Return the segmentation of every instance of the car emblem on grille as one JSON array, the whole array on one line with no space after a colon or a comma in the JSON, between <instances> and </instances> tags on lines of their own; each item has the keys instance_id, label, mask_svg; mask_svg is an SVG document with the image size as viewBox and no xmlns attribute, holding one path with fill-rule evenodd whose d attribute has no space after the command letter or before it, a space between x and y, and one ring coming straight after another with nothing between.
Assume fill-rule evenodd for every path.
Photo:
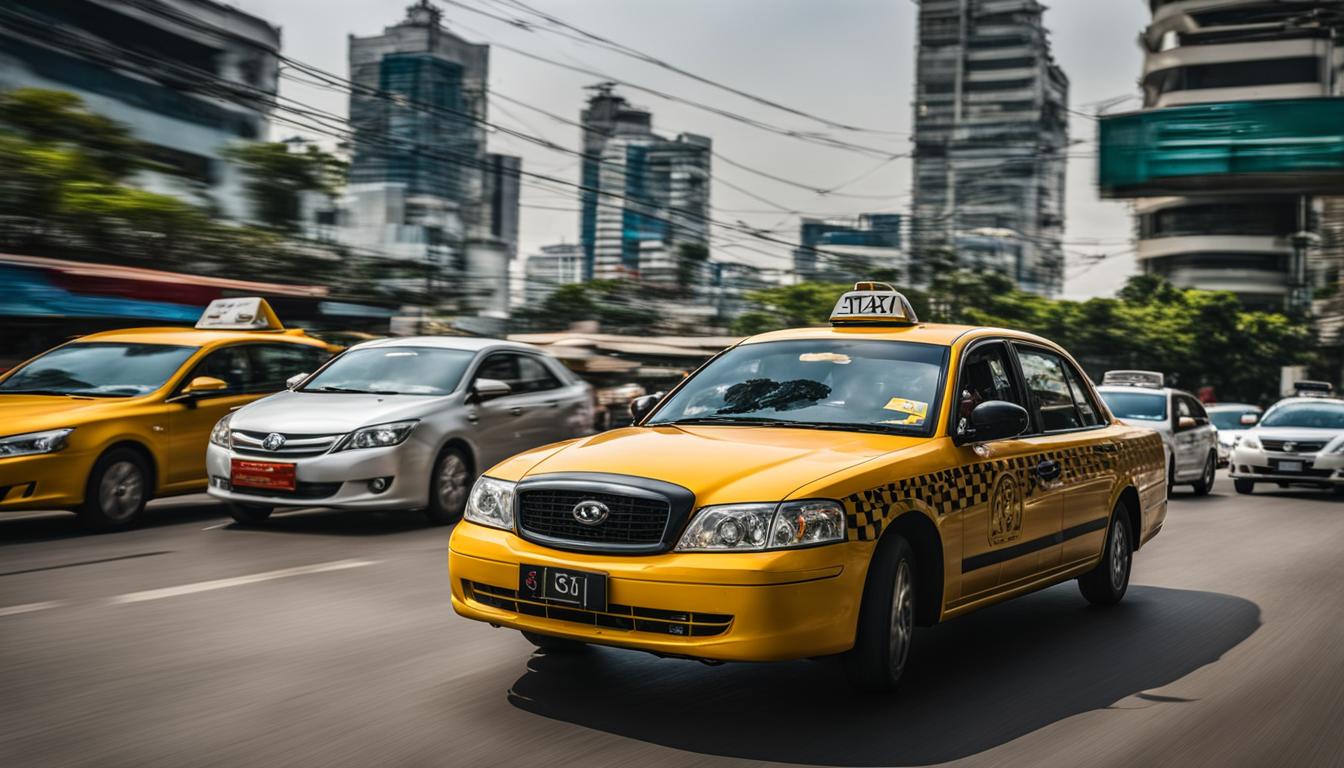
<instances>
[{"instance_id":1,"label":"car emblem on grille","mask_svg":"<svg viewBox=\"0 0 1344 768\"><path fill-rule=\"evenodd\" d=\"M572 510L572 515L578 523L589 526L599 525L606 520L610 512L609 508L601 502L592 500L584 500L575 505Z\"/></svg>"},{"instance_id":2,"label":"car emblem on grille","mask_svg":"<svg viewBox=\"0 0 1344 768\"><path fill-rule=\"evenodd\" d=\"M276 451L283 447L286 441L285 437L278 433L269 433L262 441L261 446L269 451Z\"/></svg>"},{"instance_id":3,"label":"car emblem on grille","mask_svg":"<svg viewBox=\"0 0 1344 768\"><path fill-rule=\"evenodd\" d=\"M1286 441L1282 447L1285 452L1292 452L1296 450L1297 444L1292 441Z\"/></svg>"}]
</instances>

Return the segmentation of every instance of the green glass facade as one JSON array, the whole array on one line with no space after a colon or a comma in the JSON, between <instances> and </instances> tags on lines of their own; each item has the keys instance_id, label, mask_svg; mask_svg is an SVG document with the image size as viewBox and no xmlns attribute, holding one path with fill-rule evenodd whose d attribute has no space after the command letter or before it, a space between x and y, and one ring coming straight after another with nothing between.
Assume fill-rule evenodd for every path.
<instances>
[{"instance_id":1,"label":"green glass facade","mask_svg":"<svg viewBox=\"0 0 1344 768\"><path fill-rule=\"evenodd\" d=\"M1338 190L1344 186L1344 98L1316 98L1308 99L1226 102L1167 108L1103 117L1099 123L1099 185L1103 196L1116 198L1179 194L1218 183L1218 178L1234 175L1249 180L1257 191L1269 191L1281 184L1299 192Z\"/></svg>"}]
</instances>

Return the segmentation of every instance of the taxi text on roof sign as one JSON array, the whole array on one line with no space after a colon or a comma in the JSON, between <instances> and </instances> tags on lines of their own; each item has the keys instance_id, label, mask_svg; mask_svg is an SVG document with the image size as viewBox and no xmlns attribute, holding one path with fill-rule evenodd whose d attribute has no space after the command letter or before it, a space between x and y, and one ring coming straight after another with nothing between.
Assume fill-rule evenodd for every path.
<instances>
[{"instance_id":1,"label":"taxi text on roof sign","mask_svg":"<svg viewBox=\"0 0 1344 768\"><path fill-rule=\"evenodd\" d=\"M1141 370L1112 370L1104 373L1102 384L1110 386L1129 386L1159 389L1165 387L1165 376L1160 372Z\"/></svg>"},{"instance_id":2,"label":"taxi text on roof sign","mask_svg":"<svg viewBox=\"0 0 1344 768\"><path fill-rule=\"evenodd\" d=\"M919 321L909 301L889 284L877 282L857 282L853 290L842 295L833 309L830 320L833 325L913 325Z\"/></svg>"},{"instance_id":3,"label":"taxi text on roof sign","mask_svg":"<svg viewBox=\"0 0 1344 768\"><path fill-rule=\"evenodd\" d=\"M244 297L240 298L223 298L214 300L209 304L196 324L196 329L227 330L283 330L283 326L275 312L264 299L257 297Z\"/></svg>"}]
</instances>

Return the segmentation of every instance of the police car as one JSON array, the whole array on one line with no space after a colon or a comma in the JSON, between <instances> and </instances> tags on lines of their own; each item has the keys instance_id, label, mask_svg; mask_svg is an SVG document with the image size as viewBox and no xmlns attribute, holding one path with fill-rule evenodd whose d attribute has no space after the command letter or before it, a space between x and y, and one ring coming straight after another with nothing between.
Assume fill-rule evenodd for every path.
<instances>
[{"instance_id":1,"label":"police car","mask_svg":"<svg viewBox=\"0 0 1344 768\"><path fill-rule=\"evenodd\" d=\"M1137 370L1106 371L1098 391L1113 414L1126 424L1151 429L1159 434L1164 448L1168 490L1179 484L1190 484L1197 495L1206 495L1212 490L1219 461L1218 433L1204 407L1194 395L1184 391L1167 387L1161 372Z\"/></svg>"},{"instance_id":2,"label":"police car","mask_svg":"<svg viewBox=\"0 0 1344 768\"><path fill-rule=\"evenodd\" d=\"M634 426L524 452L489 468L471 490L464 519L451 536L449 562L453 609L466 618L517 630L549 653L594 643L704 660L765 661L839 655L857 687L889 691L907 668L913 630L1073 578L1087 601L1104 606L1121 601L1128 585L1133 553L1160 530L1166 513L1164 453L1157 434L1113 420L1070 354L1044 338L1012 330L921 323L906 298L886 284L863 283L839 299L828 326L755 335L722 352L665 396L636 400Z\"/></svg>"}]
</instances>

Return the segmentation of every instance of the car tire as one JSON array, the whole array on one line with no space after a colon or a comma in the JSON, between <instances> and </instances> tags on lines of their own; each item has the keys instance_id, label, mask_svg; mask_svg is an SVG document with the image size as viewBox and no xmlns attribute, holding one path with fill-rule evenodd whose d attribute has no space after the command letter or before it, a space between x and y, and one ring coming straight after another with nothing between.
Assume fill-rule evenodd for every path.
<instances>
[{"instance_id":1,"label":"car tire","mask_svg":"<svg viewBox=\"0 0 1344 768\"><path fill-rule=\"evenodd\" d=\"M228 507L228 512L238 525L246 527L263 525L273 513L273 507L269 506L229 502Z\"/></svg>"},{"instance_id":2,"label":"car tire","mask_svg":"<svg viewBox=\"0 0 1344 768\"><path fill-rule=\"evenodd\" d=\"M854 647L841 658L851 686L858 690L870 693L890 693L896 689L908 662L914 626L917 589L916 576L918 572L911 547L903 537L892 533L880 542L869 570L861 605Z\"/></svg>"},{"instance_id":3,"label":"car tire","mask_svg":"<svg viewBox=\"0 0 1344 768\"><path fill-rule=\"evenodd\" d=\"M1094 606L1110 606L1119 603L1127 591L1132 566L1133 540L1127 507L1120 502L1113 512L1101 560L1094 569L1078 579L1080 591L1086 600Z\"/></svg>"},{"instance_id":4,"label":"car tire","mask_svg":"<svg viewBox=\"0 0 1344 768\"><path fill-rule=\"evenodd\" d=\"M456 522L462 518L473 479L470 462L462 450L454 447L446 447L440 453L434 464L430 481L429 504L424 513L432 525L448 525Z\"/></svg>"},{"instance_id":5,"label":"car tire","mask_svg":"<svg viewBox=\"0 0 1344 768\"><path fill-rule=\"evenodd\" d=\"M1168 460L1167 477L1167 486L1166 490L1167 494L1167 498L1171 498L1173 494L1175 482L1175 470L1174 457Z\"/></svg>"},{"instance_id":6,"label":"car tire","mask_svg":"<svg viewBox=\"0 0 1344 768\"><path fill-rule=\"evenodd\" d=\"M1234 489L1239 494L1253 494L1255 486L1255 481L1241 478L1234 478Z\"/></svg>"},{"instance_id":7,"label":"car tire","mask_svg":"<svg viewBox=\"0 0 1344 768\"><path fill-rule=\"evenodd\" d=\"M567 654L574 653L587 649L587 644L580 641L521 630L521 634L533 645L538 649L548 654Z\"/></svg>"},{"instance_id":8,"label":"car tire","mask_svg":"<svg viewBox=\"0 0 1344 768\"><path fill-rule=\"evenodd\" d=\"M1216 454L1210 453L1200 479L1193 483L1193 487L1195 495L1200 496L1206 496L1211 492L1216 476Z\"/></svg>"},{"instance_id":9,"label":"car tire","mask_svg":"<svg viewBox=\"0 0 1344 768\"><path fill-rule=\"evenodd\" d=\"M144 508L152 493L149 468L143 456L132 448L113 448L101 456L94 465L86 484L84 501L77 510L81 523L90 530L101 532L123 530L134 526L140 521Z\"/></svg>"}]
</instances>

